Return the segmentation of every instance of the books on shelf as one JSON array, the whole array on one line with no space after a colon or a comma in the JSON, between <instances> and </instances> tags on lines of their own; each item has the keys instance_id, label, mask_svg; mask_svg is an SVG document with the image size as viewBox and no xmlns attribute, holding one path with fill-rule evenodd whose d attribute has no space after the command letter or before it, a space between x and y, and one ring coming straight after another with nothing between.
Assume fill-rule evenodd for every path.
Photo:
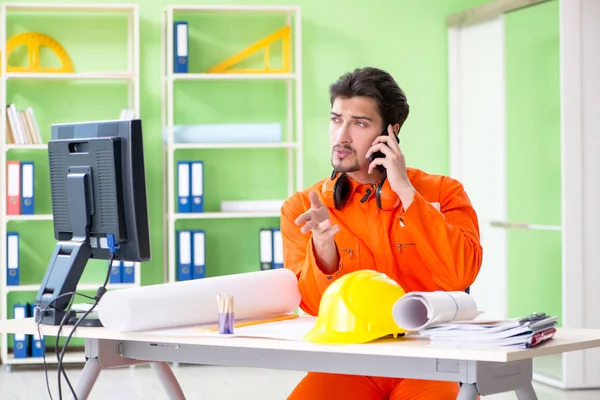
<instances>
[{"instance_id":1,"label":"books on shelf","mask_svg":"<svg viewBox=\"0 0 600 400\"><path fill-rule=\"evenodd\" d=\"M43 144L40 131L32 108L30 106L24 110L18 110L15 104L10 103L6 109L7 116L6 123L6 135L8 144L26 145L39 144Z\"/></svg>"}]
</instances>

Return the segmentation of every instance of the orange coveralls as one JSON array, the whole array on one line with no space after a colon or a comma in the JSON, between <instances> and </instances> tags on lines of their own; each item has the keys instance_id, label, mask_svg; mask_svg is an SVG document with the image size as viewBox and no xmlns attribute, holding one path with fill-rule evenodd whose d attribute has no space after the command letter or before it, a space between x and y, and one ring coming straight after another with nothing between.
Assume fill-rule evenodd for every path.
<instances>
[{"instance_id":1,"label":"orange coveralls","mask_svg":"<svg viewBox=\"0 0 600 400\"><path fill-rule=\"evenodd\" d=\"M405 292L418 291L463 291L473 283L480 269L482 257L477 216L461 183L449 177L429 174L415 168L407 168L408 176L417 192L411 205L405 211L401 205L391 211L381 210L377 207L373 185L359 184L351 179L351 196L341 211L334 208L332 200L324 197L321 190L324 180L290 197L281 208L281 229L283 244L284 265L297 275L302 298L300 307L309 314L317 315L322 294L333 281L344 274L361 269L373 269L384 273L401 285ZM309 372L290 395L289 400L349 399L432 400L456 399L459 383L318 373ZM340 259L338 271L332 275L325 275L316 264L310 233L303 235L294 220L311 207L308 194L311 190L317 192L322 202L327 205L332 225L338 224L341 228L335 237ZM373 192L365 203L360 202L368 188ZM383 190L392 191L387 181Z\"/></svg>"}]
</instances>

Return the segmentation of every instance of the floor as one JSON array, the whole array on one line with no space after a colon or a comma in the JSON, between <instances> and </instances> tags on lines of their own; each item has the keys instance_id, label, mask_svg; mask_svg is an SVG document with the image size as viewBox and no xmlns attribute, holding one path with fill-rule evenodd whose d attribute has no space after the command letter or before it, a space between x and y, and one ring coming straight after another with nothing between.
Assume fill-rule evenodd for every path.
<instances>
[{"instance_id":1,"label":"floor","mask_svg":"<svg viewBox=\"0 0 600 400\"><path fill-rule=\"evenodd\" d=\"M188 400L203 399L219 400L224 399L242 399L279 400L284 399L304 374L300 372L243 368L181 365L173 367ZM153 370L146 366L135 366L137 367L103 371L100 376L89 400L109 399L114 400L132 400L136 399L153 400L166 400L164 392L155 378ZM47 390L43 370L15 367L9 372L4 368L0 368L0 399L20 400L31 399L39 400L50 399ZM537 384L535 385L539 400L600 400L600 391L563 392ZM54 399L58 400L56 368L55 364L49 368L49 381ZM512 400L517 398L514 394L485 396L485 400ZM80 370L72 367L66 370L69 378L74 385ZM69 389L63 379L63 399L71 399L67 394Z\"/></svg>"}]
</instances>

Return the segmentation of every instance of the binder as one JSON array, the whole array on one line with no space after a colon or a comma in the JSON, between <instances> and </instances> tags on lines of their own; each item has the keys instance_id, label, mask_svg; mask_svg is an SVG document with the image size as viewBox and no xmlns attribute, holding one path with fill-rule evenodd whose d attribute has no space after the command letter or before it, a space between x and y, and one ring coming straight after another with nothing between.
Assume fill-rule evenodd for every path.
<instances>
[{"instance_id":1,"label":"binder","mask_svg":"<svg viewBox=\"0 0 600 400\"><path fill-rule=\"evenodd\" d=\"M6 180L7 190L7 209L6 211L7 215L21 215L21 195L20 166L20 161L7 161L7 176Z\"/></svg>"},{"instance_id":2,"label":"binder","mask_svg":"<svg viewBox=\"0 0 600 400\"><path fill-rule=\"evenodd\" d=\"M260 270L269 270L273 268L273 248L272 244L273 240L273 231L270 229L260 229L259 234L260 263Z\"/></svg>"},{"instance_id":3,"label":"binder","mask_svg":"<svg viewBox=\"0 0 600 400\"><path fill-rule=\"evenodd\" d=\"M115 284L122 283L121 271L122 271L123 266L123 262L118 260L114 260L112 263L111 271L109 279L109 283Z\"/></svg>"},{"instance_id":4,"label":"binder","mask_svg":"<svg viewBox=\"0 0 600 400\"><path fill-rule=\"evenodd\" d=\"M178 272L177 281L191 280L192 258L192 238L191 231L178 231L178 244L177 248L178 266Z\"/></svg>"},{"instance_id":5,"label":"binder","mask_svg":"<svg viewBox=\"0 0 600 400\"><path fill-rule=\"evenodd\" d=\"M19 232L7 232L7 255L6 253L7 261L7 285L12 286L16 286L20 284L20 255Z\"/></svg>"},{"instance_id":6,"label":"binder","mask_svg":"<svg viewBox=\"0 0 600 400\"><path fill-rule=\"evenodd\" d=\"M178 21L174 23L174 47L173 45L174 53L174 66L173 68L175 73L188 73L188 23L186 22Z\"/></svg>"},{"instance_id":7,"label":"binder","mask_svg":"<svg viewBox=\"0 0 600 400\"><path fill-rule=\"evenodd\" d=\"M45 354L45 342L43 334L40 338L36 328L34 335L29 335L31 340L31 357L43 357ZM29 303L29 316L34 318L35 314L36 303Z\"/></svg>"},{"instance_id":8,"label":"binder","mask_svg":"<svg viewBox=\"0 0 600 400\"><path fill-rule=\"evenodd\" d=\"M205 278L205 251L206 245L205 232L202 230L197 230L192 232L193 234L193 264L192 279L198 279Z\"/></svg>"},{"instance_id":9,"label":"binder","mask_svg":"<svg viewBox=\"0 0 600 400\"><path fill-rule=\"evenodd\" d=\"M125 284L133 284L135 281L135 263L131 261L123 261L122 264L122 269L121 282Z\"/></svg>"},{"instance_id":10,"label":"binder","mask_svg":"<svg viewBox=\"0 0 600 400\"><path fill-rule=\"evenodd\" d=\"M273 264L273 268L283 268L284 264L283 259L283 246L281 233L280 228L273 228L272 231L272 242Z\"/></svg>"},{"instance_id":11,"label":"binder","mask_svg":"<svg viewBox=\"0 0 600 400\"><path fill-rule=\"evenodd\" d=\"M191 212L195 213L199 213L204 212L203 185L204 176L203 171L203 161L196 161L191 163Z\"/></svg>"},{"instance_id":12,"label":"binder","mask_svg":"<svg viewBox=\"0 0 600 400\"><path fill-rule=\"evenodd\" d=\"M29 357L29 335L18 333L14 335L14 358L25 358ZM13 319L24 319L28 317L28 309L29 307L25 304L15 304L13 307Z\"/></svg>"},{"instance_id":13,"label":"binder","mask_svg":"<svg viewBox=\"0 0 600 400\"><path fill-rule=\"evenodd\" d=\"M178 211L180 213L187 213L191 212L190 195L191 174L190 171L190 162L184 161L180 161L178 164Z\"/></svg>"},{"instance_id":14,"label":"binder","mask_svg":"<svg viewBox=\"0 0 600 400\"><path fill-rule=\"evenodd\" d=\"M29 215L30 214L34 214L34 162L21 162L21 196L22 200L21 207L21 213Z\"/></svg>"}]
</instances>

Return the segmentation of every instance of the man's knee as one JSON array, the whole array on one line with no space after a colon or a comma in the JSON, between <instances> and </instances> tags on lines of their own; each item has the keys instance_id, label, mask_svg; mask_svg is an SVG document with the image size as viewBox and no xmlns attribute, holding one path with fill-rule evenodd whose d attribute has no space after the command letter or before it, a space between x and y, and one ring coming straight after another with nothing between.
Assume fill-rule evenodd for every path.
<instances>
[{"instance_id":1,"label":"man's knee","mask_svg":"<svg viewBox=\"0 0 600 400\"><path fill-rule=\"evenodd\" d=\"M297 385L286 400L352 400L382 400L386 398L386 395L373 379L368 377L355 375L335 374L309 372Z\"/></svg>"},{"instance_id":2,"label":"man's knee","mask_svg":"<svg viewBox=\"0 0 600 400\"><path fill-rule=\"evenodd\" d=\"M395 387L389 398L391 400L456 400L460 389L459 384L455 382L435 381L411 379L402 379Z\"/></svg>"}]
</instances>

